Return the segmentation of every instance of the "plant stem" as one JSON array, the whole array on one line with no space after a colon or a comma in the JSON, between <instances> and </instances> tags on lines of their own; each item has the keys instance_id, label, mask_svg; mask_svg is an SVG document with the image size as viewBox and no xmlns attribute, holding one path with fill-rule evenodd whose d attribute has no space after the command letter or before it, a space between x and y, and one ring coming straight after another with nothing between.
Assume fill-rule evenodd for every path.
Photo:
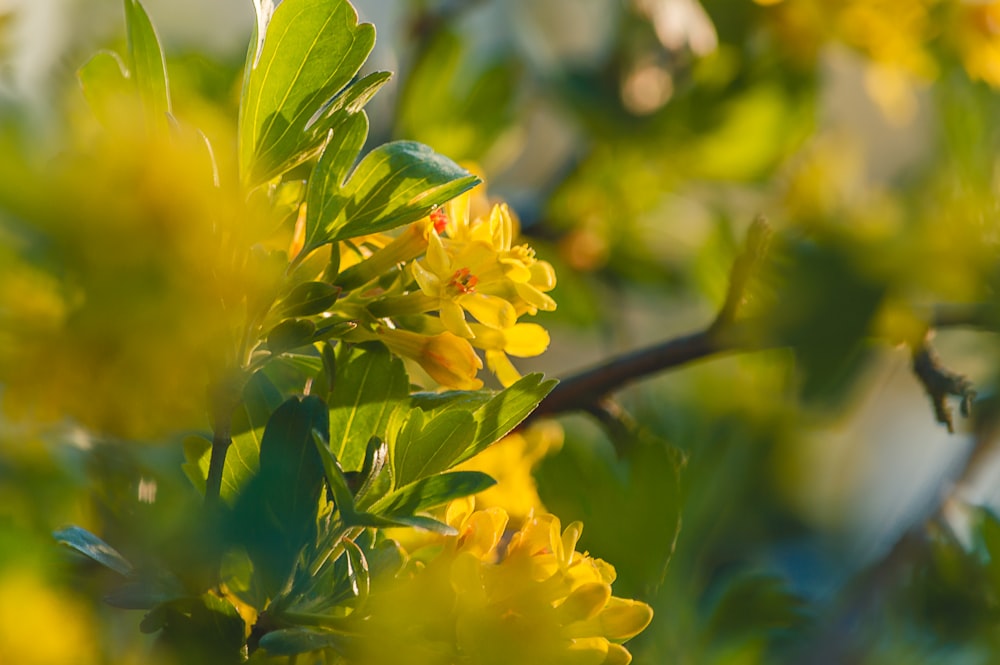
<instances>
[{"instance_id":1,"label":"plant stem","mask_svg":"<svg viewBox=\"0 0 1000 665\"><path fill-rule=\"evenodd\" d=\"M217 418L214 426L214 430L208 475L206 481L205 502L206 506L213 507L217 505L219 500L223 475L225 460L228 449L232 442L231 435L231 414L226 418Z\"/></svg>"},{"instance_id":2,"label":"plant stem","mask_svg":"<svg viewBox=\"0 0 1000 665\"><path fill-rule=\"evenodd\" d=\"M231 433L232 415L241 398L246 376L242 371L236 370L226 374L218 381L212 385L209 391L209 403L213 429L213 438L205 492L205 506L215 507L219 501L227 451L232 442Z\"/></svg>"}]
</instances>

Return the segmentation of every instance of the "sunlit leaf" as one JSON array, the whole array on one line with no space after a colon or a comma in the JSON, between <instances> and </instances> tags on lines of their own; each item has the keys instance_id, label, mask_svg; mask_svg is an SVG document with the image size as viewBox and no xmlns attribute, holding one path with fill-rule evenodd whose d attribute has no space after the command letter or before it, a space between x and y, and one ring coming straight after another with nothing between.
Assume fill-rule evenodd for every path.
<instances>
[{"instance_id":1,"label":"sunlit leaf","mask_svg":"<svg viewBox=\"0 0 1000 665\"><path fill-rule=\"evenodd\" d=\"M389 418L398 401L404 399L408 392L408 379L401 360L393 356L380 344L364 344L355 346L343 345L338 349L335 388L330 398L331 450L345 470L352 471L361 468L369 439L373 436L385 437L385 429Z\"/></svg>"},{"instance_id":2,"label":"sunlit leaf","mask_svg":"<svg viewBox=\"0 0 1000 665\"><path fill-rule=\"evenodd\" d=\"M485 404L473 411L473 415L478 426L475 437L468 447L455 460L456 464L475 455L510 432L532 412L558 382L554 380L543 380L543 374L534 373L524 377L506 389L496 394Z\"/></svg>"},{"instance_id":3,"label":"sunlit leaf","mask_svg":"<svg viewBox=\"0 0 1000 665\"><path fill-rule=\"evenodd\" d=\"M393 450L393 461L396 485L400 486L446 470L455 464L455 460L466 450L477 430L477 425L471 412L458 410L444 412L424 423L421 410L412 411L411 419L396 438Z\"/></svg>"},{"instance_id":4,"label":"sunlit leaf","mask_svg":"<svg viewBox=\"0 0 1000 665\"><path fill-rule=\"evenodd\" d=\"M398 141L377 147L366 155L343 186L338 187L339 170L320 171L313 178L322 178L321 192L310 196L310 208L318 208L308 236L307 248L318 246L323 243L388 230L417 220L429 214L433 209L475 186L480 179L424 145L409 141ZM339 155L331 163L339 165L343 163Z\"/></svg>"},{"instance_id":5,"label":"sunlit leaf","mask_svg":"<svg viewBox=\"0 0 1000 665\"><path fill-rule=\"evenodd\" d=\"M370 512L391 517L412 516L419 512L433 508L452 500L480 492L494 485L496 481L487 474L475 471L459 471L427 477L396 490L379 501L372 508Z\"/></svg>"},{"instance_id":6,"label":"sunlit leaf","mask_svg":"<svg viewBox=\"0 0 1000 665\"><path fill-rule=\"evenodd\" d=\"M130 61L130 76L133 80L143 105L148 127L154 128L166 125L171 108L165 59L156 34L147 14L138 0L125 0L125 10Z\"/></svg>"},{"instance_id":7,"label":"sunlit leaf","mask_svg":"<svg viewBox=\"0 0 1000 665\"><path fill-rule=\"evenodd\" d=\"M85 97L91 109L100 122L107 127L113 126L117 120L118 103L130 92L128 77L128 68L119 55L111 51L104 50L95 54L78 70L77 77Z\"/></svg>"},{"instance_id":8,"label":"sunlit leaf","mask_svg":"<svg viewBox=\"0 0 1000 665\"><path fill-rule=\"evenodd\" d=\"M375 33L371 24L359 24L355 9L345 0L284 0L273 12L266 24L260 49L249 59L240 111L239 144L240 166L243 182L253 185L263 182L308 158L319 146L310 142L305 133L310 124L336 94L350 82L367 58L374 43Z\"/></svg>"}]
</instances>

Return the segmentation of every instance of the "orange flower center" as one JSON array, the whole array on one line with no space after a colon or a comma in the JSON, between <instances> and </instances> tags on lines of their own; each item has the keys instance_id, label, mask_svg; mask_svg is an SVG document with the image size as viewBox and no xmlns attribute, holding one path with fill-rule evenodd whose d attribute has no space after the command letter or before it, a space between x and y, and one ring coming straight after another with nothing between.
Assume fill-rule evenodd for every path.
<instances>
[{"instance_id":1,"label":"orange flower center","mask_svg":"<svg viewBox=\"0 0 1000 665\"><path fill-rule=\"evenodd\" d=\"M454 272L449 285L463 294L473 293L478 282L478 277L471 273L470 268L462 268Z\"/></svg>"}]
</instances>

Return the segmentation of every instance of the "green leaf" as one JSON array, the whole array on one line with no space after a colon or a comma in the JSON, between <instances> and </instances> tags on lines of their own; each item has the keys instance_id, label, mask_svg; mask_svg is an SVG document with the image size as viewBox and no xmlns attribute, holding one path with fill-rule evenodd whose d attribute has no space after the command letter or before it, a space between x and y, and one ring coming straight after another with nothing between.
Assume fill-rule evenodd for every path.
<instances>
[{"instance_id":1,"label":"green leaf","mask_svg":"<svg viewBox=\"0 0 1000 665\"><path fill-rule=\"evenodd\" d=\"M314 433L313 440L317 450L328 485L333 496L333 500L345 523L357 524L351 520L356 513L354 505L354 498L341 465L329 449L329 442L318 433Z\"/></svg>"},{"instance_id":2,"label":"green leaf","mask_svg":"<svg viewBox=\"0 0 1000 665\"><path fill-rule=\"evenodd\" d=\"M536 373L524 377L506 389L498 393L485 404L474 411L473 415L478 427L474 440L453 462L457 464L472 457L510 432L529 415L557 384L555 380L542 381L544 375Z\"/></svg>"},{"instance_id":3,"label":"green leaf","mask_svg":"<svg viewBox=\"0 0 1000 665\"><path fill-rule=\"evenodd\" d=\"M247 382L243 390L243 401L234 414L232 425L232 443L227 453L221 488L221 497L232 504L243 488L258 471L261 442L266 425L271 415L282 403L284 398L281 392L264 371L257 371Z\"/></svg>"},{"instance_id":4,"label":"green leaf","mask_svg":"<svg viewBox=\"0 0 1000 665\"><path fill-rule=\"evenodd\" d=\"M315 538L317 513L324 480L323 464L314 442L314 436L319 436L325 442L329 435L327 404L313 396L287 400L270 416L260 444L259 470L239 496L233 514L236 539L245 546L266 589L274 594L291 574L301 549Z\"/></svg>"},{"instance_id":5,"label":"green leaf","mask_svg":"<svg viewBox=\"0 0 1000 665\"><path fill-rule=\"evenodd\" d=\"M68 546L110 569L127 576L132 570L132 566L120 553L94 534L78 526L71 526L56 531L52 534L58 542Z\"/></svg>"},{"instance_id":6,"label":"green leaf","mask_svg":"<svg viewBox=\"0 0 1000 665\"><path fill-rule=\"evenodd\" d=\"M347 634L313 629L297 628L288 628L269 632L260 639L260 647L266 650L269 654L277 656L292 656L322 649L333 649L337 651L342 651L351 643L352 637Z\"/></svg>"},{"instance_id":7,"label":"green leaf","mask_svg":"<svg viewBox=\"0 0 1000 665\"><path fill-rule=\"evenodd\" d=\"M212 593L206 593L201 596L178 599L159 605L147 614L140 624L140 630L147 633L162 630L157 639L157 652L172 654L177 662L198 663L211 663L215 665L238 665L244 661L241 655L246 627L244 621L231 602Z\"/></svg>"},{"instance_id":8,"label":"green leaf","mask_svg":"<svg viewBox=\"0 0 1000 665\"><path fill-rule=\"evenodd\" d=\"M296 286L281 302L278 306L278 315L295 317L300 316L309 316L322 313L335 303L340 293L340 289L324 282L305 282Z\"/></svg>"},{"instance_id":9,"label":"green leaf","mask_svg":"<svg viewBox=\"0 0 1000 665\"><path fill-rule=\"evenodd\" d=\"M183 597L187 595L182 583L173 575L164 571L157 571L152 574L145 574L141 576L130 576L129 580L121 586L117 587L104 596L104 601L113 607L121 609L151 609L157 605Z\"/></svg>"},{"instance_id":10,"label":"green leaf","mask_svg":"<svg viewBox=\"0 0 1000 665\"><path fill-rule=\"evenodd\" d=\"M496 484L495 480L488 475L477 471L460 471L431 476L409 484L391 493L375 504L370 512L392 518L409 517L443 504L454 499L478 493Z\"/></svg>"},{"instance_id":11,"label":"green leaf","mask_svg":"<svg viewBox=\"0 0 1000 665\"><path fill-rule=\"evenodd\" d=\"M306 222L306 231L303 255L330 241L322 223L323 219L335 217L339 211L331 206L336 205L338 191L343 187L351 168L355 163L368 135L369 127L367 115L362 112L348 117L333 131L317 163L309 182L307 193Z\"/></svg>"},{"instance_id":12,"label":"green leaf","mask_svg":"<svg viewBox=\"0 0 1000 665\"><path fill-rule=\"evenodd\" d=\"M466 450L477 431L477 424L470 412L458 410L442 412L424 425L422 411L415 409L395 442L393 449L393 463L396 484L401 486L420 479L446 470L455 464L455 460Z\"/></svg>"},{"instance_id":13,"label":"green leaf","mask_svg":"<svg viewBox=\"0 0 1000 665\"><path fill-rule=\"evenodd\" d=\"M264 182L309 158L320 145L312 143L318 137L306 135L306 130L333 97L350 82L366 60L374 44L375 30L370 24L359 24L355 10L347 0L284 0L273 12L264 29L262 45L248 59L239 119L239 155L241 177L245 184L254 185Z\"/></svg>"},{"instance_id":14,"label":"green leaf","mask_svg":"<svg viewBox=\"0 0 1000 665\"><path fill-rule=\"evenodd\" d=\"M96 118L106 127L111 127L119 121L118 115L119 109L116 102L132 92L128 80L128 68L117 53L103 49L92 57L77 71L77 77L86 100Z\"/></svg>"},{"instance_id":15,"label":"green leaf","mask_svg":"<svg viewBox=\"0 0 1000 665\"><path fill-rule=\"evenodd\" d=\"M351 591L357 600L357 605L361 607L367 599L370 592L370 573L365 555L356 543L348 537L343 540L345 552L347 556L347 566L348 581L351 587Z\"/></svg>"},{"instance_id":16,"label":"green leaf","mask_svg":"<svg viewBox=\"0 0 1000 665\"><path fill-rule=\"evenodd\" d=\"M200 435L191 435L184 438L182 445L185 461L182 465L182 469L186 476L200 493L204 495L208 470L210 463L210 453L212 444L210 440Z\"/></svg>"},{"instance_id":17,"label":"green leaf","mask_svg":"<svg viewBox=\"0 0 1000 665\"><path fill-rule=\"evenodd\" d=\"M332 433L331 450L345 470L354 471L361 467L369 439L374 436L386 439L386 426L393 410L400 401L406 398L410 386L401 359L390 354L383 345L375 342L354 346L343 344L338 348L335 388L330 398L330 423Z\"/></svg>"},{"instance_id":18,"label":"green leaf","mask_svg":"<svg viewBox=\"0 0 1000 665\"><path fill-rule=\"evenodd\" d=\"M312 342L317 327L310 319L287 319L276 325L268 334L267 339L268 350L275 355L301 347Z\"/></svg>"},{"instance_id":19,"label":"green leaf","mask_svg":"<svg viewBox=\"0 0 1000 665\"><path fill-rule=\"evenodd\" d=\"M166 66L159 40L147 14L138 0L125 0L125 11L130 61L130 73L142 102L148 127L152 128L165 127L171 109Z\"/></svg>"},{"instance_id":20,"label":"green leaf","mask_svg":"<svg viewBox=\"0 0 1000 665\"><path fill-rule=\"evenodd\" d=\"M357 80L336 96L324 110L321 116L311 125L306 130L306 141L311 145L320 145L327 137L330 131L348 119L356 114L360 114L365 105L392 76L391 72L377 71Z\"/></svg>"},{"instance_id":21,"label":"green leaf","mask_svg":"<svg viewBox=\"0 0 1000 665\"><path fill-rule=\"evenodd\" d=\"M481 180L423 144L409 141L397 141L379 146L366 155L342 187L337 187L328 174L321 186L323 194L316 194L313 200L320 202L314 222L308 248L314 248L324 243L387 230L415 221L427 215L435 208L475 186Z\"/></svg>"}]
</instances>

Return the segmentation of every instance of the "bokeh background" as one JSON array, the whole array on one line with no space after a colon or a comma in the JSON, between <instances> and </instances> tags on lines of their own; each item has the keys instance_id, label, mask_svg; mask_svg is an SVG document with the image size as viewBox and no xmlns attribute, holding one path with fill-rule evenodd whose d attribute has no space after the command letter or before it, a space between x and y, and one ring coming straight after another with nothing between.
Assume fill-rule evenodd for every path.
<instances>
[{"instance_id":1,"label":"bokeh background","mask_svg":"<svg viewBox=\"0 0 1000 665\"><path fill-rule=\"evenodd\" d=\"M911 370L910 340L928 309L940 304L992 306L996 299L1000 3L968 0L356 0L359 15L377 26L377 47L367 67L397 74L369 107L372 145L394 138L416 139L483 172L491 195L509 201L532 244L558 270L557 311L542 316L553 337L550 352L519 367L562 378L614 356L708 326L725 296L731 268L754 216L765 215L775 230L772 252L748 293L748 313L766 322L762 334L791 348L726 355L642 378L616 396L636 426L623 435L585 415L562 416L564 435L533 468L541 501L565 521L584 520L583 547L618 567L617 594L644 598L656 608L654 623L630 647L637 663L995 663L1000 599L1000 552L989 512L1000 500L989 427L998 355L994 319L938 330L933 341L943 363L976 384L981 425L957 416L954 435L934 419L932 404ZM161 493L182 482L176 441L139 449L91 440L69 425L41 442L7 424L0 432L0 560L12 572L0 580L0 644L56 617L92 662L143 662L133 620L64 592L45 535L68 521L100 527L118 498L134 494L134 522L142 521L153 477ZM0 107L36 134L41 153L58 153L60 118L78 102L73 72L95 49L121 45L121 6L112 0L0 0ZM178 115L212 106L235 117L242 63L254 18L247 1L148 0L145 4L164 42ZM86 662L34 650L34 662ZM10 599L27 597L29 611L17 610Z\"/></svg>"}]
</instances>

